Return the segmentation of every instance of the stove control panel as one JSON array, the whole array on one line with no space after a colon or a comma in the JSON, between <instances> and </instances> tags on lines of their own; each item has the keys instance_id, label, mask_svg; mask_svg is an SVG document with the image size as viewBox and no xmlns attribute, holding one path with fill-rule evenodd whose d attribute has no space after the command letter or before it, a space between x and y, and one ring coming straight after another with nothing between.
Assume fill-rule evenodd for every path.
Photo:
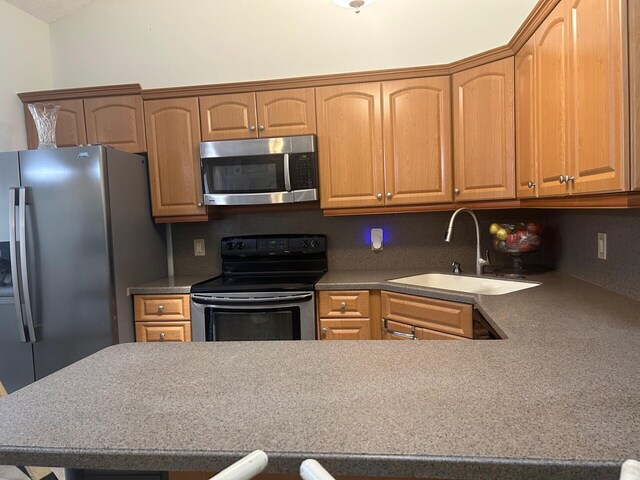
<instances>
[{"instance_id":1,"label":"stove control panel","mask_svg":"<svg viewBox=\"0 0 640 480\"><path fill-rule=\"evenodd\" d=\"M284 256L296 254L301 254L322 253L326 252L326 237L323 235L262 235L256 236L226 237L222 239L221 251L222 255L227 257L232 256L244 257L249 256Z\"/></svg>"}]
</instances>

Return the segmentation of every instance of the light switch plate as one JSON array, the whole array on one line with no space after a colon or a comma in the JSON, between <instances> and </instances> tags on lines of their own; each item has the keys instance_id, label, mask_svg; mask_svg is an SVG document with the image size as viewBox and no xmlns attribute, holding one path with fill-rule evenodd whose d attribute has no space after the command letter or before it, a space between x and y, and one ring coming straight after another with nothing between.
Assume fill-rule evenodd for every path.
<instances>
[{"instance_id":1,"label":"light switch plate","mask_svg":"<svg viewBox=\"0 0 640 480\"><path fill-rule=\"evenodd\" d=\"M204 239L194 239L193 243L194 247L194 256L205 256L205 244Z\"/></svg>"},{"instance_id":2,"label":"light switch plate","mask_svg":"<svg viewBox=\"0 0 640 480\"><path fill-rule=\"evenodd\" d=\"M598 233L598 259L605 260L606 260L607 256L607 234L605 233Z\"/></svg>"}]
</instances>

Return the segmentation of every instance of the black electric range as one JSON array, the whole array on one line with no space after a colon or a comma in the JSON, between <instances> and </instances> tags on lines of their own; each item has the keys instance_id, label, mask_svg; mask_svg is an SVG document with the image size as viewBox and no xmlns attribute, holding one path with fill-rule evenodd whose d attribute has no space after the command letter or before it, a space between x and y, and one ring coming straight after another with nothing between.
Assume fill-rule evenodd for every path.
<instances>
[{"instance_id":1,"label":"black electric range","mask_svg":"<svg viewBox=\"0 0 640 480\"><path fill-rule=\"evenodd\" d=\"M199 283L192 286L191 293L205 293L307 290L313 290L315 283L327 272L326 239L324 235L270 235L226 237L221 240L222 275Z\"/></svg>"}]
</instances>

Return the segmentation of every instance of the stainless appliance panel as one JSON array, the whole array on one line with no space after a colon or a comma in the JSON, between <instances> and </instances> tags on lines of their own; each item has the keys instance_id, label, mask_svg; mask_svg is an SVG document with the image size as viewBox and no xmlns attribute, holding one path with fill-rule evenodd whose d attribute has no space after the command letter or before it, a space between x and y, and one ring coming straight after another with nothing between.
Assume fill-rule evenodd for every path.
<instances>
[{"instance_id":1,"label":"stainless appliance panel","mask_svg":"<svg viewBox=\"0 0 640 480\"><path fill-rule=\"evenodd\" d=\"M16 311L14 293L18 286L13 284L10 257L9 234L10 217L9 188L20 187L19 160L17 152L0 153L0 379L10 393L34 381L34 372L32 346L26 341L25 328L22 318L19 318ZM12 215L17 215L16 209L12 207Z\"/></svg>"},{"instance_id":2,"label":"stainless appliance panel","mask_svg":"<svg viewBox=\"0 0 640 480\"><path fill-rule=\"evenodd\" d=\"M112 313L117 316L117 341L121 343L135 341L131 299L127 294L127 288L136 285L167 276L166 238L164 225L156 225L152 219L146 158L142 156L131 154L111 148L106 148L111 229L113 276L116 307Z\"/></svg>"},{"instance_id":3,"label":"stainless appliance panel","mask_svg":"<svg viewBox=\"0 0 640 480\"><path fill-rule=\"evenodd\" d=\"M31 383L35 380L33 359L32 344L28 342L20 342L15 310L12 297L0 297L0 379L7 390L10 393Z\"/></svg>"},{"instance_id":4,"label":"stainless appliance panel","mask_svg":"<svg viewBox=\"0 0 640 480\"><path fill-rule=\"evenodd\" d=\"M205 142L201 142L200 147L201 158L213 158L245 156L315 152L315 137L312 135L306 136L287 137L241 140L232 140Z\"/></svg>"},{"instance_id":5,"label":"stainless appliance panel","mask_svg":"<svg viewBox=\"0 0 640 480\"><path fill-rule=\"evenodd\" d=\"M279 311L285 308L299 308L300 330L301 340L315 340L315 295L313 291L298 291L294 292L253 292L249 293L235 292L220 294L191 294L192 336L192 341L206 341L205 320L207 309L224 310L250 313L255 312L269 313L269 310Z\"/></svg>"},{"instance_id":6,"label":"stainless appliance panel","mask_svg":"<svg viewBox=\"0 0 640 480\"><path fill-rule=\"evenodd\" d=\"M105 204L106 195L104 179L104 147L79 147L20 152L22 184L27 190L27 229L26 234L29 275L32 287L31 295L36 326L37 342L33 344L36 380L112 344L113 340L111 302L111 269L108 251L108 211Z\"/></svg>"}]
</instances>

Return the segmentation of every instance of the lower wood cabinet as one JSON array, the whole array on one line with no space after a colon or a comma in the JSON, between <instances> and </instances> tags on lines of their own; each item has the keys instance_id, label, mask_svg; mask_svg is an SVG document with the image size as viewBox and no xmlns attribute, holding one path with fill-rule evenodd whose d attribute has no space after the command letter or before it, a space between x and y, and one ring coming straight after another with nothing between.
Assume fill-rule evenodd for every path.
<instances>
[{"instance_id":1,"label":"lower wood cabinet","mask_svg":"<svg viewBox=\"0 0 640 480\"><path fill-rule=\"evenodd\" d=\"M358 319L334 319L320 318L320 340L367 340L371 339L370 318Z\"/></svg>"},{"instance_id":2,"label":"lower wood cabinet","mask_svg":"<svg viewBox=\"0 0 640 480\"><path fill-rule=\"evenodd\" d=\"M318 295L318 338L322 340L361 340L372 339L395 340L462 340L498 338L498 336L480 315L474 312L473 305L386 291L346 290L344 291L320 291Z\"/></svg>"},{"instance_id":3,"label":"lower wood cabinet","mask_svg":"<svg viewBox=\"0 0 640 480\"><path fill-rule=\"evenodd\" d=\"M347 291L321 291L318 296L319 338L323 340L366 340L371 339L370 296L367 290Z\"/></svg>"},{"instance_id":4,"label":"lower wood cabinet","mask_svg":"<svg viewBox=\"0 0 640 480\"><path fill-rule=\"evenodd\" d=\"M161 295L135 295L134 300L134 312L136 339L137 342L191 342L190 299L189 294L181 294Z\"/></svg>"}]
</instances>

